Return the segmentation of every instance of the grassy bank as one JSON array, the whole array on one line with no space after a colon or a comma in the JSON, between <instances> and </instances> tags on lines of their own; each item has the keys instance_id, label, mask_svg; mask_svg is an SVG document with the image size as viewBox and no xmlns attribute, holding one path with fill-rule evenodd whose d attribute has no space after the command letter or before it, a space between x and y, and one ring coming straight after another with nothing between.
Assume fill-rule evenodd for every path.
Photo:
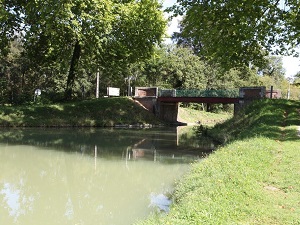
<instances>
[{"instance_id":1,"label":"grassy bank","mask_svg":"<svg viewBox=\"0 0 300 225\"><path fill-rule=\"evenodd\" d=\"M89 100L71 103L67 103L47 105L12 106L14 107L6 106L0 106L0 126L21 127L26 126L33 127L61 127L84 126L114 126L120 124L124 125L148 124L157 124L162 123L154 115L133 102L130 98L101 98L99 99Z\"/></svg>"},{"instance_id":2,"label":"grassy bank","mask_svg":"<svg viewBox=\"0 0 300 225\"><path fill-rule=\"evenodd\" d=\"M149 112L129 98L122 97L120 98L105 98L67 103L43 105L36 104L23 106L0 106L0 127L69 127L96 126L100 127L122 125L143 125L147 124L156 125L164 123L158 120L153 114ZM230 114L223 113L219 114L209 113L197 110L186 108L179 108L179 121L186 123L195 123L199 121L204 125L210 126L225 120L230 117Z\"/></svg>"},{"instance_id":3,"label":"grassy bank","mask_svg":"<svg viewBox=\"0 0 300 225\"><path fill-rule=\"evenodd\" d=\"M300 225L300 140L298 128L300 124L300 103L281 100L265 100L254 104L242 114L213 129L208 131L210 135L216 135L229 143L216 151L207 158L193 165L191 171L176 186L173 198L174 202L168 215L153 215L147 220L138 224L170 224L174 225L217 224L295 224Z\"/></svg>"},{"instance_id":4,"label":"grassy bank","mask_svg":"<svg viewBox=\"0 0 300 225\"><path fill-rule=\"evenodd\" d=\"M218 113L214 113L197 110L189 108L186 108L180 107L179 110L178 120L185 123L190 124L199 124L210 127L213 126L218 123L221 123L227 120L233 116L233 113L222 112Z\"/></svg>"}]
</instances>

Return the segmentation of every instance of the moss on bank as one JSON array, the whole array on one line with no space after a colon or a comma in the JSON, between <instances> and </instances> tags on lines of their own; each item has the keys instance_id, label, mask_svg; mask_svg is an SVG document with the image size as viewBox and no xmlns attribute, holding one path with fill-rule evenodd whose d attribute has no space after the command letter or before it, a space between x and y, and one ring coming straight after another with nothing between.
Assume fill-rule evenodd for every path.
<instances>
[{"instance_id":1,"label":"moss on bank","mask_svg":"<svg viewBox=\"0 0 300 225\"><path fill-rule=\"evenodd\" d=\"M224 225L229 224L299 224L300 218L300 159L299 148L300 140L297 129L300 124L300 102L280 100L265 100L255 103L246 109L244 113L209 131L211 135L216 134L225 141L230 141L230 143L219 149L202 161L193 165L191 171L176 186L173 198L174 202L168 215L152 215L148 220L138 223L145 225L153 224L192 225L198 224L211 225L220 224Z\"/></svg>"}]
</instances>

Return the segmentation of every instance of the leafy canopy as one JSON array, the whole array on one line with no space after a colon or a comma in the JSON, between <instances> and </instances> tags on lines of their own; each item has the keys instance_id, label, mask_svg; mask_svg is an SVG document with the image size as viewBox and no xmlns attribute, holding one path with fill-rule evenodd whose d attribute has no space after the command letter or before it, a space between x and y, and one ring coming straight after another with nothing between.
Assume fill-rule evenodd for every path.
<instances>
[{"instance_id":1,"label":"leafy canopy","mask_svg":"<svg viewBox=\"0 0 300 225\"><path fill-rule=\"evenodd\" d=\"M181 31L176 38L182 42L186 41L198 51L197 53L207 60L212 60L220 63L224 66L232 68L238 65L245 64L260 65L264 62L263 58L270 53L279 54L290 54L294 52L293 49L299 45L300 41L300 0L294 0L283 1L277 0L237 0L233 1L221 0L178 0L176 5L168 10L173 11L175 15L184 15L181 25Z\"/></svg>"},{"instance_id":2,"label":"leafy canopy","mask_svg":"<svg viewBox=\"0 0 300 225\"><path fill-rule=\"evenodd\" d=\"M100 68L104 71L109 70L120 76L115 79L123 80L122 70L132 63L149 58L154 48L161 40L164 34L166 26L166 21L161 10L161 4L156 0L30 0L0 0L0 60L8 55L10 42L18 38L22 44L23 54L31 64L29 69L23 75L29 74L43 75L48 79L47 87L51 84L54 91L65 89L67 99L73 96L77 90L81 92L82 87L92 89L93 75Z\"/></svg>"}]
</instances>

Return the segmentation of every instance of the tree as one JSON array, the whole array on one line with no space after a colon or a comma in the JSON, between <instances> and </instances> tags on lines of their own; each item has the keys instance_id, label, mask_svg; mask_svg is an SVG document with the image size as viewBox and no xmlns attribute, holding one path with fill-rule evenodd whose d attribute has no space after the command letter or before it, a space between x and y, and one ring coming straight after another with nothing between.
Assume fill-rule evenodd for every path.
<instances>
[{"instance_id":1,"label":"tree","mask_svg":"<svg viewBox=\"0 0 300 225\"><path fill-rule=\"evenodd\" d=\"M179 89L205 89L206 79L204 72L205 70L205 63L198 58L189 48L177 47L171 49L167 57L166 71L167 75L166 80L168 83L172 84L172 88Z\"/></svg>"},{"instance_id":2,"label":"tree","mask_svg":"<svg viewBox=\"0 0 300 225\"><path fill-rule=\"evenodd\" d=\"M280 80L284 78L285 73L285 69L283 68L283 64L282 57L276 56L268 56L267 58L266 56L267 62L267 63L258 69L260 74L263 76L267 76L271 77L275 80Z\"/></svg>"},{"instance_id":3,"label":"tree","mask_svg":"<svg viewBox=\"0 0 300 225\"><path fill-rule=\"evenodd\" d=\"M47 76L57 76L51 80L60 81L60 87L64 82L65 90L65 97L69 99L86 81L90 79L90 75L95 74L99 66L103 70L117 64L120 69L142 58L149 57L155 45L160 41L165 30L166 22L160 9L160 5L157 1L143 0L136 1L132 0L122 1L100 0L87 1L83 0L74 1L70 0L58 1L54 0L38 1L28 0L24 1L20 0L8 0L1 2L1 10L8 15L12 15L12 20L5 24L3 24L4 16L0 16L0 23L4 25L0 35L5 36L7 41L13 38L12 33L18 33L23 36L24 54L38 70ZM0 46L2 51L6 50L5 44Z\"/></svg>"},{"instance_id":4,"label":"tree","mask_svg":"<svg viewBox=\"0 0 300 225\"><path fill-rule=\"evenodd\" d=\"M23 48L20 40L17 39L10 43L9 49L9 53L4 57L0 61L0 87L1 91L0 94L1 98L1 102L10 103L20 103L24 101L32 99L34 91L34 86L36 87L40 83L40 79L32 74L28 72L29 63L27 59L21 55Z\"/></svg>"},{"instance_id":5,"label":"tree","mask_svg":"<svg viewBox=\"0 0 300 225\"><path fill-rule=\"evenodd\" d=\"M146 74L144 79L146 85L155 86L159 86L165 88L187 89L190 88L197 89L205 87L204 68L204 64L190 49L181 47L171 46L164 46L160 48L157 48L154 54L150 59L145 61L143 68L142 74Z\"/></svg>"},{"instance_id":6,"label":"tree","mask_svg":"<svg viewBox=\"0 0 300 225\"><path fill-rule=\"evenodd\" d=\"M272 0L252 1L238 0L234 1L220 0L204 0L200 1L196 0L177 0L178 4L171 8L175 15L184 15L181 25L181 32L177 35L177 39L181 42L186 42L195 47L194 48L203 59L220 63L222 67L229 68L248 64L259 66L265 63L264 58L271 52L277 54L289 54L293 52L294 47L299 46L300 40L300 31L299 27L300 21L299 14L300 2L297 0L286 1Z\"/></svg>"},{"instance_id":7,"label":"tree","mask_svg":"<svg viewBox=\"0 0 300 225\"><path fill-rule=\"evenodd\" d=\"M256 72L257 71L246 66L244 66L233 68L227 71L218 64L210 64L200 59L189 47L185 47L173 45L158 47L150 59L145 61L143 64L139 64L140 68L134 71L141 76L136 76L137 80L136 82L141 85L158 86L166 88L187 89L227 89L259 84L258 77Z\"/></svg>"},{"instance_id":8,"label":"tree","mask_svg":"<svg viewBox=\"0 0 300 225\"><path fill-rule=\"evenodd\" d=\"M300 71L296 73L294 79L295 77L294 81L294 85L299 86L300 86Z\"/></svg>"}]
</instances>

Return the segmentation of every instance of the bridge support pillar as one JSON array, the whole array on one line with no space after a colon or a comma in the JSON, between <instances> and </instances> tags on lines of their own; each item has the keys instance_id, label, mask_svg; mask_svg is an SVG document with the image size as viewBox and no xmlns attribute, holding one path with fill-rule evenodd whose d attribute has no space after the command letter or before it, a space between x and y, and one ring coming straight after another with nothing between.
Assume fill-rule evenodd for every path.
<instances>
[{"instance_id":1,"label":"bridge support pillar","mask_svg":"<svg viewBox=\"0 0 300 225\"><path fill-rule=\"evenodd\" d=\"M159 102L158 105L158 109L157 114L160 119L165 121L173 123L177 123L178 121L178 115L179 103L177 102L168 102L170 103L163 102Z\"/></svg>"},{"instance_id":2,"label":"bridge support pillar","mask_svg":"<svg viewBox=\"0 0 300 225\"><path fill-rule=\"evenodd\" d=\"M244 105L243 106L243 101L238 102L240 103L234 103L234 116L238 115L238 113L242 110Z\"/></svg>"},{"instance_id":3,"label":"bridge support pillar","mask_svg":"<svg viewBox=\"0 0 300 225\"><path fill-rule=\"evenodd\" d=\"M240 111L251 103L252 101L261 99L265 98L266 94L266 87L264 86L261 86L257 87L244 87L240 88L239 93L239 99L240 97L239 103L235 103L234 106L234 115L238 114L239 110Z\"/></svg>"}]
</instances>

